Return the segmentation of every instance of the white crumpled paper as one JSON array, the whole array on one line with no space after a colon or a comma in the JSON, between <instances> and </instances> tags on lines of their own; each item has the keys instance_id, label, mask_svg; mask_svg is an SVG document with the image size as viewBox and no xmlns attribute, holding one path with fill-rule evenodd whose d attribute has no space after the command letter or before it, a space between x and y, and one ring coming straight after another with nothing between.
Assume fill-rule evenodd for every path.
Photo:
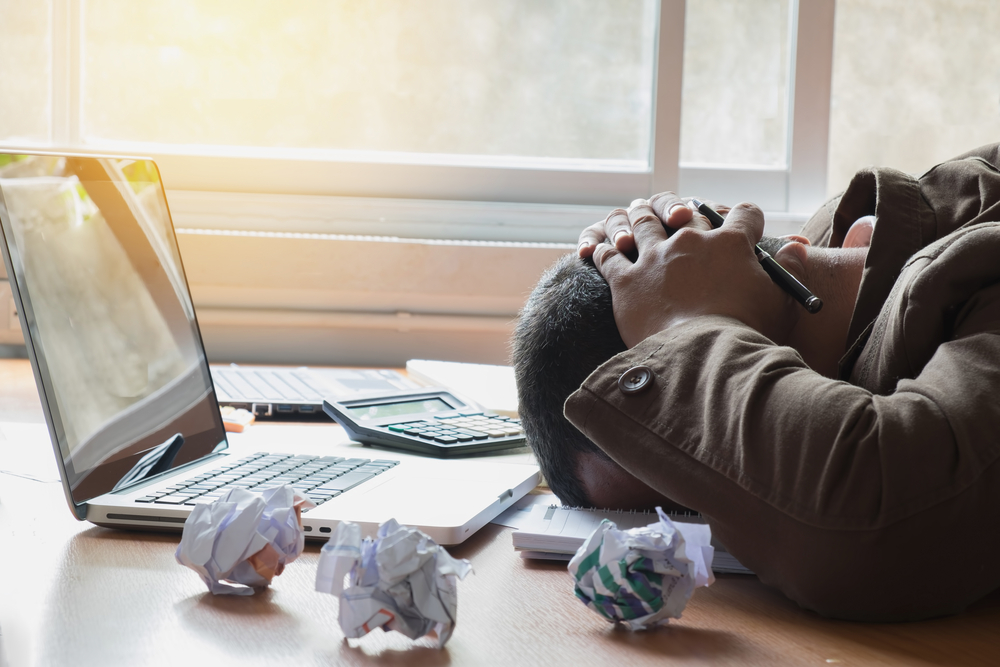
<instances>
[{"instance_id":1,"label":"white crumpled paper","mask_svg":"<svg viewBox=\"0 0 1000 667\"><path fill-rule=\"evenodd\" d=\"M709 526L702 524L673 523L658 507L659 522L625 531L618 530L613 522L605 520L584 543L570 562L568 568L575 584L575 594L589 607L611 622L623 622L634 631L667 623L670 618L679 618L696 586L709 586L715 581L711 566L714 550L710 545L711 533Z\"/></svg>"},{"instance_id":2,"label":"white crumpled paper","mask_svg":"<svg viewBox=\"0 0 1000 667\"><path fill-rule=\"evenodd\" d=\"M211 504L196 505L185 523L181 541L175 553L176 561L196 571L213 594L253 595L255 588L269 586L272 577L280 574L286 564L295 560L304 550L304 535L301 525L301 509L316 506L289 486L276 486L258 493L242 489L233 489Z\"/></svg>"},{"instance_id":3,"label":"white crumpled paper","mask_svg":"<svg viewBox=\"0 0 1000 667\"><path fill-rule=\"evenodd\" d=\"M394 630L414 639L436 632L438 648L442 648L455 629L457 610L457 579L463 579L471 569L469 561L452 557L428 536L417 529L399 525L393 518L379 526L376 538L361 538L360 525L341 521L321 553L316 580L316 591L339 596L339 621L346 638L359 638L379 627L386 631ZM348 588L344 589L344 577L350 575Z\"/></svg>"}]
</instances>

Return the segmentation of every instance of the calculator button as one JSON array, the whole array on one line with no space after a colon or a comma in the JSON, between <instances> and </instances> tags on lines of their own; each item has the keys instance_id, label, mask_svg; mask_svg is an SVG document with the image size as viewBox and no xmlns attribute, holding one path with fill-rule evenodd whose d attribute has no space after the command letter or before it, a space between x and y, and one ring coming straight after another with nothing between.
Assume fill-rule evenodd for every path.
<instances>
[{"instance_id":1,"label":"calculator button","mask_svg":"<svg viewBox=\"0 0 1000 667\"><path fill-rule=\"evenodd\" d=\"M473 436L467 435L457 434L459 435L452 436L459 442L469 442L474 440Z\"/></svg>"},{"instance_id":2,"label":"calculator button","mask_svg":"<svg viewBox=\"0 0 1000 667\"><path fill-rule=\"evenodd\" d=\"M438 434L429 432L420 432L417 436L423 439L433 440L440 436Z\"/></svg>"},{"instance_id":3,"label":"calculator button","mask_svg":"<svg viewBox=\"0 0 1000 667\"><path fill-rule=\"evenodd\" d=\"M405 429L404 434L412 436L417 436L423 433L423 429L414 429L410 428L412 429Z\"/></svg>"},{"instance_id":4,"label":"calculator button","mask_svg":"<svg viewBox=\"0 0 1000 667\"><path fill-rule=\"evenodd\" d=\"M439 435L433 439L437 442L445 444L452 444L459 441L458 439L452 436L446 435Z\"/></svg>"},{"instance_id":5,"label":"calculator button","mask_svg":"<svg viewBox=\"0 0 1000 667\"><path fill-rule=\"evenodd\" d=\"M495 438L504 437L507 435L505 431L499 430L492 430L487 432L487 435L491 438Z\"/></svg>"},{"instance_id":6,"label":"calculator button","mask_svg":"<svg viewBox=\"0 0 1000 667\"><path fill-rule=\"evenodd\" d=\"M390 431L395 432L405 432L406 428L406 427L403 426L391 425L387 427Z\"/></svg>"}]
</instances>

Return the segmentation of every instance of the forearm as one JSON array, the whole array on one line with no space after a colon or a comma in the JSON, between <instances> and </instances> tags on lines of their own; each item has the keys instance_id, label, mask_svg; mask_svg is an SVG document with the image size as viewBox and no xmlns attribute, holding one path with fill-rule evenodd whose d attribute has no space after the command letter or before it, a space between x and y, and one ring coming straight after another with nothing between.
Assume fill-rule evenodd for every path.
<instances>
[{"instance_id":1,"label":"forearm","mask_svg":"<svg viewBox=\"0 0 1000 667\"><path fill-rule=\"evenodd\" d=\"M711 514L729 511L718 491L723 481L733 484L736 495L749 494L797 520L826 528L867 529L887 524L957 491L961 480L977 474L984 465L981 434L953 425L983 423L983 416L997 412L995 397L1000 391L1000 378L995 371L969 387L963 367L991 354L1000 359L999 339L977 337L955 342L931 361L919 378L902 383L895 394L880 397L847 383L830 380L811 371L792 348L777 346L750 328L725 318L702 317L650 338L599 368L566 403L566 416L622 466L675 501ZM617 378L631 366L648 365L656 377L647 391L629 396L618 391Z\"/></svg>"}]
</instances>

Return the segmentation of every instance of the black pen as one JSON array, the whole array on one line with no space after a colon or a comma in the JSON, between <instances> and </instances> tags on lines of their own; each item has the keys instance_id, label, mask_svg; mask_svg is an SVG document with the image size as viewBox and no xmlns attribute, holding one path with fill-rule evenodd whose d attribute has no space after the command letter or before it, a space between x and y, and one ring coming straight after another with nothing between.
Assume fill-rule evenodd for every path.
<instances>
[{"instance_id":1,"label":"black pen","mask_svg":"<svg viewBox=\"0 0 1000 667\"><path fill-rule=\"evenodd\" d=\"M772 256L755 244L756 256L761 266L774 282L789 294L810 313L817 313L822 308L823 302L775 260ZM691 200L701 214L706 216L714 228L720 228L725 220L720 214L706 204L696 199Z\"/></svg>"}]
</instances>

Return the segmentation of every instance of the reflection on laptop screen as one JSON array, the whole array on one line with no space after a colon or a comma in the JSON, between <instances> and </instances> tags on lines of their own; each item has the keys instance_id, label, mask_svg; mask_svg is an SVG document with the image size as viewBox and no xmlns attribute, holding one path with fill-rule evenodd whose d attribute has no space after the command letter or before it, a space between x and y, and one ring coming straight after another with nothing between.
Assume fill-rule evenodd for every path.
<instances>
[{"instance_id":1,"label":"reflection on laptop screen","mask_svg":"<svg viewBox=\"0 0 1000 667\"><path fill-rule=\"evenodd\" d=\"M0 217L16 286L28 325L26 341L36 358L52 436L57 441L75 504L138 482L227 446L164 194L155 165L146 160L0 154Z\"/></svg>"}]
</instances>

